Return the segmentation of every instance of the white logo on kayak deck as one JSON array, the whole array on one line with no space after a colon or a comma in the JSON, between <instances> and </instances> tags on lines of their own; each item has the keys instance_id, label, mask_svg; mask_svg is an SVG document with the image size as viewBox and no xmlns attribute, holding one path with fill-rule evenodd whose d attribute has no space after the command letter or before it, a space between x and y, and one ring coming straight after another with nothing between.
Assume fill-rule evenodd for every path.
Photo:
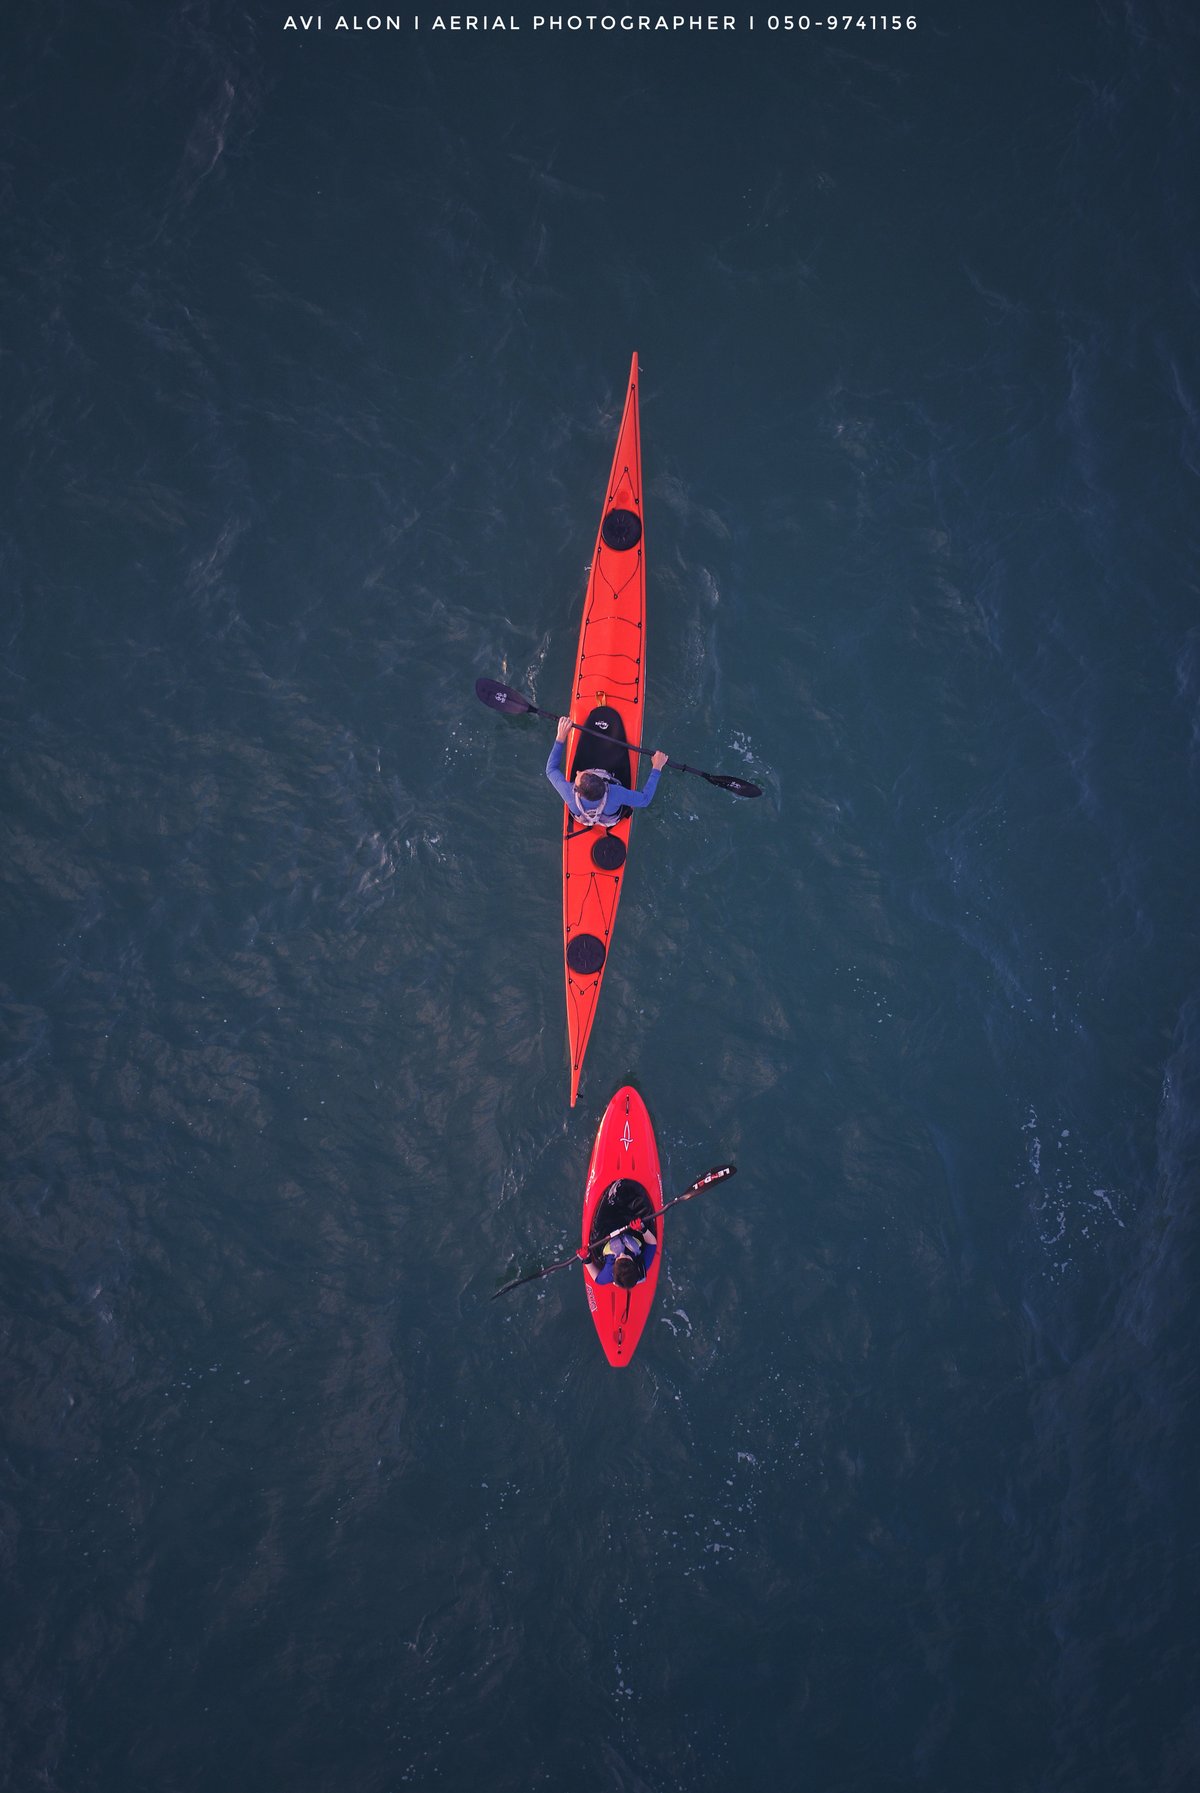
<instances>
[{"instance_id":1,"label":"white logo on kayak deck","mask_svg":"<svg viewBox=\"0 0 1200 1793\"><path fill-rule=\"evenodd\" d=\"M621 1138L621 1142L626 1152L630 1149L632 1142L628 1120L626 1120L623 1132Z\"/></svg>"}]
</instances>

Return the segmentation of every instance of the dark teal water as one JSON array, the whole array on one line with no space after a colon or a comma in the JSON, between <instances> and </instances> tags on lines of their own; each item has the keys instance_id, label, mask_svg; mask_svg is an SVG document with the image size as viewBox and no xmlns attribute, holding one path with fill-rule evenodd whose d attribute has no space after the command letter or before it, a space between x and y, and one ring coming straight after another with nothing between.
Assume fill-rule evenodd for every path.
<instances>
[{"instance_id":1,"label":"dark teal water","mask_svg":"<svg viewBox=\"0 0 1200 1793\"><path fill-rule=\"evenodd\" d=\"M1197 21L1183 4L938 7L908 31L711 35L488 35L285 33L283 9L96 3L40 6L9 22L0 268L6 460L0 655L4 757L0 1556L0 1779L57 1793L439 1788L1172 1793L1200 1771L1195 1615L1197 1169L1200 1156L1200 725ZM640 351L649 580L647 735L682 757L763 783L756 805L675 776L637 827L615 945L577 1109L568 1111L557 832L544 725L489 716L471 695L481 673L562 706L629 355ZM655 1317L629 1372L606 1368L573 1271L489 1301L502 1278L572 1249L590 1141L609 1095L632 1079L653 1110L669 1189L730 1158L740 1178L672 1215Z\"/></svg>"}]
</instances>

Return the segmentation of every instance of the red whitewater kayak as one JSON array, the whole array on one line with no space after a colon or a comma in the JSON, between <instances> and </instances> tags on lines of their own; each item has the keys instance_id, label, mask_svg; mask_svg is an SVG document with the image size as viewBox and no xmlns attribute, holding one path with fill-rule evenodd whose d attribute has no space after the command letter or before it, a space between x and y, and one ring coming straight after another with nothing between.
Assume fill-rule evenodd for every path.
<instances>
[{"instance_id":1,"label":"red whitewater kayak","mask_svg":"<svg viewBox=\"0 0 1200 1793\"><path fill-rule=\"evenodd\" d=\"M644 1219L663 1207L661 1171L652 1123L643 1100L635 1089L626 1085L613 1096L603 1117L591 1155L583 1204L581 1244L587 1246L637 1215ZM630 1290L619 1289L614 1283L596 1284L586 1268L583 1272L588 1305L608 1362L616 1368L627 1364L633 1356L653 1304L662 1257L664 1220L661 1216L651 1223L658 1243L644 1280ZM607 1196L614 1182L621 1186L613 1197Z\"/></svg>"},{"instance_id":2,"label":"red whitewater kayak","mask_svg":"<svg viewBox=\"0 0 1200 1793\"><path fill-rule=\"evenodd\" d=\"M635 353L588 582L570 705L571 720L597 730L604 738L571 733L566 777L591 766L610 773L627 788L636 788L638 759L627 748L641 744L645 681L645 577L637 358ZM572 1107L576 1102L581 1071L597 1006L619 903L631 825L629 816L606 828L583 826L564 808L563 873L563 924Z\"/></svg>"}]
</instances>

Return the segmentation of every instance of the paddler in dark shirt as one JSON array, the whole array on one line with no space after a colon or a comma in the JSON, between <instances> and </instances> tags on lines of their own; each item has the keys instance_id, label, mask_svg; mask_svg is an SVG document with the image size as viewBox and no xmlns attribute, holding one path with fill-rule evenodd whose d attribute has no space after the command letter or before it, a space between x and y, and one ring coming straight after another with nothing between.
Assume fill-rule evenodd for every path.
<instances>
[{"instance_id":1,"label":"paddler in dark shirt","mask_svg":"<svg viewBox=\"0 0 1200 1793\"><path fill-rule=\"evenodd\" d=\"M638 1219L630 1222L617 1238L578 1249L577 1254L583 1262L587 1274L598 1284L612 1283L623 1289L630 1289L645 1279L657 1250L657 1242L652 1226Z\"/></svg>"},{"instance_id":2,"label":"paddler in dark shirt","mask_svg":"<svg viewBox=\"0 0 1200 1793\"><path fill-rule=\"evenodd\" d=\"M622 808L643 809L649 805L656 791L661 770L667 764L668 754L657 750L652 757L652 770L642 791L628 789L607 775L594 769L579 771L572 784L564 777L565 741L572 725L569 716L559 720L555 742L546 764L546 776L574 816L586 826L598 825L605 826L616 821Z\"/></svg>"}]
</instances>

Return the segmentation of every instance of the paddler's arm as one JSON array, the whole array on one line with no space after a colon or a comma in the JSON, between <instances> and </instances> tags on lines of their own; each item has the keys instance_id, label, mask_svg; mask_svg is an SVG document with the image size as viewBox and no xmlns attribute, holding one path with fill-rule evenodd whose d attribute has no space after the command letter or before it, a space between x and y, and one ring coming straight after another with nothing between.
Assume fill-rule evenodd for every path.
<instances>
[{"instance_id":1,"label":"paddler's arm","mask_svg":"<svg viewBox=\"0 0 1200 1793\"><path fill-rule=\"evenodd\" d=\"M573 787L564 775L563 769L565 758L565 739L570 726L569 718L560 718L555 742L552 747L545 768L547 778L569 809L576 813Z\"/></svg>"},{"instance_id":2,"label":"paddler's arm","mask_svg":"<svg viewBox=\"0 0 1200 1793\"><path fill-rule=\"evenodd\" d=\"M660 750L655 752L652 758L652 769L644 787L640 790L631 790L623 793L622 804L635 809L647 808L653 798L657 788L661 770L667 763L668 755Z\"/></svg>"},{"instance_id":3,"label":"paddler's arm","mask_svg":"<svg viewBox=\"0 0 1200 1793\"><path fill-rule=\"evenodd\" d=\"M597 1244L577 1248L576 1255L586 1272L592 1279L596 1280L598 1268L603 1261L601 1247Z\"/></svg>"},{"instance_id":4,"label":"paddler's arm","mask_svg":"<svg viewBox=\"0 0 1200 1793\"><path fill-rule=\"evenodd\" d=\"M642 1218L635 1217L630 1224L631 1229L638 1234L641 1240L641 1260L643 1275L647 1273L657 1251L657 1239L653 1226Z\"/></svg>"}]
</instances>

